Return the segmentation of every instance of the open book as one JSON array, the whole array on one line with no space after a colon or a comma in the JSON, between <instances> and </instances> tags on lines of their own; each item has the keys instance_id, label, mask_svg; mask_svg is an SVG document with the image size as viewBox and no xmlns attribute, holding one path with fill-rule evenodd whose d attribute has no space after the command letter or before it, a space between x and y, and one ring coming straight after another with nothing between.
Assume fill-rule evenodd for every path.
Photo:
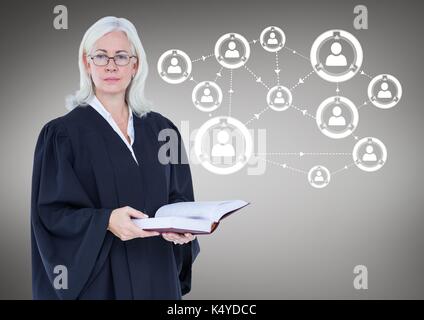
<instances>
[{"instance_id":1,"label":"open book","mask_svg":"<svg viewBox=\"0 0 424 320\"><path fill-rule=\"evenodd\" d=\"M248 205L249 203L242 200L231 200L227 201L216 201L194 202L181 202L165 205L159 208L156 213L154 218L138 219L132 219L135 224L141 228L149 231L168 232L202 234L210 234L216 229L220 221L231 214Z\"/></svg>"}]
</instances>

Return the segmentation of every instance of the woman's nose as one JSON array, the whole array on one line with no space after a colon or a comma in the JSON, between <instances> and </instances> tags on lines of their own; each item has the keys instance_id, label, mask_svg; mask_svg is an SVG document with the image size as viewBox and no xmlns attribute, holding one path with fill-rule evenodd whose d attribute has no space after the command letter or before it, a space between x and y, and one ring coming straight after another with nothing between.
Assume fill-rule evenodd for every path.
<instances>
[{"instance_id":1,"label":"woman's nose","mask_svg":"<svg viewBox=\"0 0 424 320\"><path fill-rule=\"evenodd\" d=\"M115 59L112 59L108 61L110 62L106 65L106 71L116 71L118 69L116 64L114 60Z\"/></svg>"}]
</instances>

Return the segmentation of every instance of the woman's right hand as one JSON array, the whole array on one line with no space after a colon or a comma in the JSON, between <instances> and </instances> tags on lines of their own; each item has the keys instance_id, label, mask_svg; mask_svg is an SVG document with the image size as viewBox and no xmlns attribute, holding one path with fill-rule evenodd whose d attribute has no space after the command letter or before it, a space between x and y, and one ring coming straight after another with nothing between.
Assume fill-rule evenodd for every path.
<instances>
[{"instance_id":1,"label":"woman's right hand","mask_svg":"<svg viewBox=\"0 0 424 320\"><path fill-rule=\"evenodd\" d=\"M112 232L116 236L123 241L127 241L136 238L142 238L154 236L158 236L160 233L153 231L146 231L138 227L131 221L131 217L136 218L148 218L148 216L141 212L131 207L127 206L125 207L119 208L112 211L109 221L108 230Z\"/></svg>"}]
</instances>

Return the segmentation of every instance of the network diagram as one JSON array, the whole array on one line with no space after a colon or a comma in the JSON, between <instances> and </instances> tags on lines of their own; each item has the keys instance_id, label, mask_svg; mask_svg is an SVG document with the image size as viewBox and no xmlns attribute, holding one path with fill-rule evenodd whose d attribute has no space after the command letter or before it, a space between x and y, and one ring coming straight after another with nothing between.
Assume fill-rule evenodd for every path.
<instances>
[{"instance_id":1,"label":"network diagram","mask_svg":"<svg viewBox=\"0 0 424 320\"><path fill-rule=\"evenodd\" d=\"M160 76L166 83L175 84L190 81L195 83L191 97L194 107L203 112L209 113L218 109L223 102L223 92L217 81L222 78L223 70L229 71L230 83L228 102L231 111L233 88L233 70L241 68L246 69L256 82L264 86L268 92L263 96L267 106L244 123L231 116L216 116L206 121L197 132L194 143L194 152L198 160L204 168L216 174L231 174L243 168L253 154L253 141L247 125L253 121L258 120L265 111L280 112L293 108L315 121L316 125L321 133L331 139L343 139L352 135L356 141L351 154L353 162L334 172L322 165L315 165L307 171L264 158L259 158L268 162L306 175L308 183L315 188L325 188L329 183L332 175L355 165L360 169L367 172L373 172L382 168L387 160L387 148L381 140L371 136L360 138L353 134L359 123L359 109L369 104L381 109L389 109L398 104L402 96L402 87L397 78L389 74L381 74L373 77L364 72L361 68L363 61L363 49L357 38L347 31L338 29L329 30L319 35L313 43L308 57L286 46L286 36L283 30L276 26L268 26L262 30L258 39L249 42L245 37L237 33L226 33L217 40L213 53L193 60L181 49L169 49L158 58L157 69ZM314 73L326 82L336 83L336 94L327 98L320 103L314 115L295 105L293 97L294 89L305 82ZM280 85L279 50L287 50L310 63L312 71L299 79L298 83L292 87ZM251 46L258 44L270 54L275 54L275 71L278 80L274 87L269 86L247 66L251 53ZM349 98L339 94L339 83L345 82L353 78L358 72L370 80L367 91L367 101L357 107ZM221 67L214 78L199 82L192 77L192 65L196 62L203 62L213 57ZM305 156L301 151L298 156Z\"/></svg>"}]
</instances>

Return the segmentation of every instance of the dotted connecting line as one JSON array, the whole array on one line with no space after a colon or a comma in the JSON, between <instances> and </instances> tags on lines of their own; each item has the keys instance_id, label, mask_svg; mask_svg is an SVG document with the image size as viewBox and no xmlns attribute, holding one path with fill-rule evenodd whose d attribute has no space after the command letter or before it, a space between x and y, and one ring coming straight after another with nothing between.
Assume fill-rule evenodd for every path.
<instances>
[{"instance_id":1,"label":"dotted connecting line","mask_svg":"<svg viewBox=\"0 0 424 320\"><path fill-rule=\"evenodd\" d=\"M199 57L201 58L195 59L191 61L192 63L200 61L204 61L209 58L215 55L213 54L208 54L210 55Z\"/></svg>"},{"instance_id":2,"label":"dotted connecting line","mask_svg":"<svg viewBox=\"0 0 424 320\"><path fill-rule=\"evenodd\" d=\"M271 160L265 158L257 157L256 158L264 161L277 166L305 175L308 175L309 172L304 170L295 168L290 166L285 163L281 163ZM331 176L333 176L343 171L347 170L356 164L353 162L346 165L341 168L330 173Z\"/></svg>"},{"instance_id":3,"label":"dotted connecting line","mask_svg":"<svg viewBox=\"0 0 424 320\"><path fill-rule=\"evenodd\" d=\"M374 78L362 70L360 72L361 75L364 75L370 79L372 79Z\"/></svg>"},{"instance_id":4,"label":"dotted connecting line","mask_svg":"<svg viewBox=\"0 0 424 320\"><path fill-rule=\"evenodd\" d=\"M245 121L245 125L247 125L251 122L256 119L256 120L259 119L262 114L263 113L269 109L271 108L268 106L262 110L258 113L254 114L254 116L246 122ZM308 113L306 109L300 109L299 107L292 105L290 107L295 109L299 111L305 116L307 116L315 120L316 120L316 117L309 113Z\"/></svg>"},{"instance_id":5,"label":"dotted connecting line","mask_svg":"<svg viewBox=\"0 0 424 320\"><path fill-rule=\"evenodd\" d=\"M359 110L363 107L369 105L367 104L371 103L371 101L369 99L365 101L362 105L358 106L357 110L358 109Z\"/></svg>"},{"instance_id":6,"label":"dotted connecting line","mask_svg":"<svg viewBox=\"0 0 424 320\"><path fill-rule=\"evenodd\" d=\"M232 97L233 91L234 93L233 88L233 69L231 69L230 72L230 82L229 99L229 116L231 116Z\"/></svg>"},{"instance_id":7,"label":"dotted connecting line","mask_svg":"<svg viewBox=\"0 0 424 320\"><path fill-rule=\"evenodd\" d=\"M276 67L275 71L277 75L277 85L280 85L280 76L279 61L278 52L279 51L275 52L276 62Z\"/></svg>"},{"instance_id":8,"label":"dotted connecting line","mask_svg":"<svg viewBox=\"0 0 424 320\"><path fill-rule=\"evenodd\" d=\"M286 46L283 47L283 48L291 52L292 53L297 55L308 61L310 61L310 58L309 58L295 50L290 48Z\"/></svg>"},{"instance_id":9,"label":"dotted connecting line","mask_svg":"<svg viewBox=\"0 0 424 320\"><path fill-rule=\"evenodd\" d=\"M311 75L315 73L315 70L312 70L312 71L302 78L300 78L297 84L293 86L288 90L292 91L293 90L301 84L303 84L305 80L309 78Z\"/></svg>"},{"instance_id":10,"label":"dotted connecting line","mask_svg":"<svg viewBox=\"0 0 424 320\"><path fill-rule=\"evenodd\" d=\"M353 162L351 163L346 165L342 168L334 171L329 174L332 176L334 176L336 174L349 169L350 168L355 165L355 162Z\"/></svg>"},{"instance_id":11,"label":"dotted connecting line","mask_svg":"<svg viewBox=\"0 0 424 320\"><path fill-rule=\"evenodd\" d=\"M315 120L316 120L316 117L315 116L308 113L306 109L300 109L299 107L292 105L290 107L295 109L299 111L305 116L307 116Z\"/></svg>"},{"instance_id":12,"label":"dotted connecting line","mask_svg":"<svg viewBox=\"0 0 424 320\"><path fill-rule=\"evenodd\" d=\"M194 83L198 84L199 82L195 80L193 76L191 76L189 80L194 82Z\"/></svg>"},{"instance_id":13,"label":"dotted connecting line","mask_svg":"<svg viewBox=\"0 0 424 320\"><path fill-rule=\"evenodd\" d=\"M353 135L349 136L351 137L356 141L360 139L358 136Z\"/></svg>"},{"instance_id":14,"label":"dotted connecting line","mask_svg":"<svg viewBox=\"0 0 424 320\"><path fill-rule=\"evenodd\" d=\"M223 65L217 73L216 74L216 78L215 76L214 82L217 82L218 78L221 77L222 77L222 73L220 72L222 72L224 68Z\"/></svg>"},{"instance_id":15,"label":"dotted connecting line","mask_svg":"<svg viewBox=\"0 0 424 320\"><path fill-rule=\"evenodd\" d=\"M252 70L245 65L244 64L244 68L255 78L256 82L261 83L269 92L270 88L270 87L265 84L262 80L262 78L257 76Z\"/></svg>"},{"instance_id":16,"label":"dotted connecting line","mask_svg":"<svg viewBox=\"0 0 424 320\"><path fill-rule=\"evenodd\" d=\"M301 157L306 156L352 156L352 153L332 152L270 152L268 153L254 153L257 155L277 155L285 156L287 155L292 156L297 156Z\"/></svg>"},{"instance_id":17,"label":"dotted connecting line","mask_svg":"<svg viewBox=\"0 0 424 320\"><path fill-rule=\"evenodd\" d=\"M264 161L277 166L282 167L285 169L286 169L299 173L306 175L308 174L308 172L301 169L298 169L290 166L285 163L281 163L271 160L265 158L257 157L256 158Z\"/></svg>"},{"instance_id":18,"label":"dotted connecting line","mask_svg":"<svg viewBox=\"0 0 424 320\"><path fill-rule=\"evenodd\" d=\"M249 124L251 122L256 119L259 119L262 114L269 109L271 108L268 105L267 107L260 111L260 112L256 114L255 113L253 117L246 122L245 121L245 125Z\"/></svg>"}]
</instances>

